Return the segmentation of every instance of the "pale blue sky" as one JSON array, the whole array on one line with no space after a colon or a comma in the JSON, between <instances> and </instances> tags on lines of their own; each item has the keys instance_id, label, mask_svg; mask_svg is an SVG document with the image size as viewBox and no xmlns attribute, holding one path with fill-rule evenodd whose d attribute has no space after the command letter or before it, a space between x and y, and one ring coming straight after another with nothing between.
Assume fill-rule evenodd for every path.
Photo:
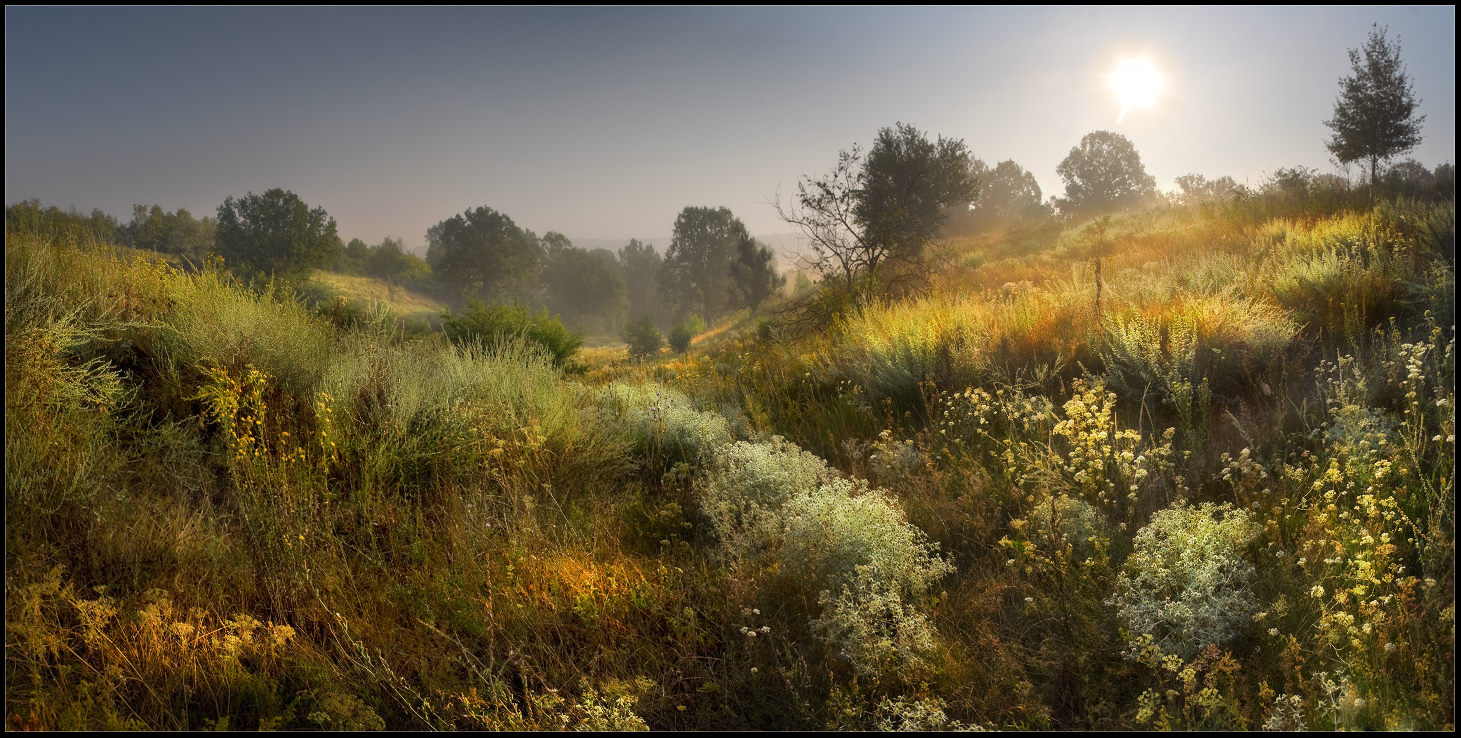
<instances>
[{"instance_id":1,"label":"pale blue sky","mask_svg":"<svg viewBox=\"0 0 1461 738\"><path fill-rule=\"evenodd\" d=\"M684 205L727 205L756 233L787 232L768 202L793 191L800 175L824 172L854 141L867 147L880 127L908 121L929 133L961 138L988 164L1011 158L1034 173L1047 196L1062 190L1054 168L1086 132L1106 128L1130 137L1161 187L1189 171L1256 184L1276 168L1301 164L1333 172L1323 145L1340 78L1349 71L1346 49L1361 46L1373 21L1398 38L1426 118L1423 145L1410 155L1429 166L1455 159L1455 9L1440 6L1311 8L592 8L364 9L342 8L7 8L5 12L5 203L32 197L63 207L101 208L127 220L134 202L212 215L224 197L284 186L337 218L341 235L374 242L391 234L420 249L428 226L472 206L489 205L539 233L556 229L576 239L664 238ZM1169 80L1155 108L1134 110L1118 125L1120 105L1105 80L1121 57L1145 54Z\"/></svg>"}]
</instances>

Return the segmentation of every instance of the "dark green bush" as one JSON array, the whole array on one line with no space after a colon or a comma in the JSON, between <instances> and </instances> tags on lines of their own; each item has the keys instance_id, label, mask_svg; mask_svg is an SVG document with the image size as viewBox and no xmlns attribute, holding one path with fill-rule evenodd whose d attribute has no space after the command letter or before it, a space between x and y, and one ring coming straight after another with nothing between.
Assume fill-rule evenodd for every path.
<instances>
[{"instance_id":1,"label":"dark green bush","mask_svg":"<svg viewBox=\"0 0 1461 738\"><path fill-rule=\"evenodd\" d=\"M687 324L682 323L674 328L671 332L668 338L670 347L676 352L683 353L688 350L694 335Z\"/></svg>"},{"instance_id":2,"label":"dark green bush","mask_svg":"<svg viewBox=\"0 0 1461 738\"><path fill-rule=\"evenodd\" d=\"M664 344L664 337L655 326L652 319L648 316L644 316L630 323L625 329L622 337L628 345L630 355L637 358L643 358L656 353Z\"/></svg>"},{"instance_id":3,"label":"dark green bush","mask_svg":"<svg viewBox=\"0 0 1461 738\"><path fill-rule=\"evenodd\" d=\"M447 311L442 313L443 329L448 339L457 344L478 343L485 345L497 344L519 334L540 345L552 355L553 363L559 367L566 366L582 343L582 337L570 331L557 319L549 316L545 310L533 316L524 308L495 304L488 307L474 300L463 313L456 315Z\"/></svg>"}]
</instances>

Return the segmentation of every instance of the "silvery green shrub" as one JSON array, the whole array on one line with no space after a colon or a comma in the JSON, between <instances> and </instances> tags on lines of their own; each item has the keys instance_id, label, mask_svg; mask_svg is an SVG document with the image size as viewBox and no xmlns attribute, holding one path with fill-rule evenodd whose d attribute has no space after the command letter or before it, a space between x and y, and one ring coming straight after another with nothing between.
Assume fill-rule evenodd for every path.
<instances>
[{"instance_id":1,"label":"silvery green shrub","mask_svg":"<svg viewBox=\"0 0 1461 738\"><path fill-rule=\"evenodd\" d=\"M840 656L859 674L873 676L884 673L916 673L925 667L924 655L935 649L935 629L923 614L897 590L895 577L888 577L874 567L863 566L857 571L836 595L824 590L818 599L823 611L813 623L813 630L834 646Z\"/></svg>"},{"instance_id":2,"label":"silvery green shrub","mask_svg":"<svg viewBox=\"0 0 1461 738\"><path fill-rule=\"evenodd\" d=\"M823 460L776 435L766 443L735 442L719 447L709 464L700 489L702 509L711 521L719 539L733 558L744 558L749 552L741 550L755 538L747 530L766 525L765 517L778 515L782 504L791 496L799 492L813 490L822 483L834 479L836 475Z\"/></svg>"},{"instance_id":3,"label":"silvery green shrub","mask_svg":"<svg viewBox=\"0 0 1461 738\"><path fill-rule=\"evenodd\" d=\"M861 480L842 478L821 459L776 436L765 443L734 443L721 446L702 472L698 487L702 506L721 545L721 554L731 563L780 589L816 595L816 615L808 613L813 630L859 673L875 674L890 670L904 672L917 667L934 642L934 629L918 608L917 599L929 593L936 581L953 569L919 530L907 522L895 500Z\"/></svg>"},{"instance_id":4,"label":"silvery green shrub","mask_svg":"<svg viewBox=\"0 0 1461 738\"><path fill-rule=\"evenodd\" d=\"M928 542L922 532L907 522L900 508L882 490L871 489L861 480L837 479L791 496L765 534L768 541L777 543L777 553L788 568L797 572L811 590L838 592L859 576L875 576L889 583L891 590L905 596L922 596L952 567L937 555L935 545Z\"/></svg>"},{"instance_id":5,"label":"silvery green shrub","mask_svg":"<svg viewBox=\"0 0 1461 738\"><path fill-rule=\"evenodd\" d=\"M900 697L896 699L883 698L874 710L875 730L887 732L964 731L984 731L983 727L975 725L967 725L950 719L944 711L946 703L937 697L929 698Z\"/></svg>"},{"instance_id":6,"label":"silvery green shrub","mask_svg":"<svg viewBox=\"0 0 1461 738\"><path fill-rule=\"evenodd\" d=\"M642 450L654 449L665 452L677 460L700 462L711 457L714 451L732 440L729 424L722 416L712 412L697 411L687 397L678 391L652 383L637 385L615 383L602 390L599 406L620 423L631 442Z\"/></svg>"},{"instance_id":7,"label":"silvery green shrub","mask_svg":"<svg viewBox=\"0 0 1461 738\"><path fill-rule=\"evenodd\" d=\"M1242 551L1259 531L1248 511L1207 503L1194 508L1180 504L1157 513L1134 538L1134 550L1123 565L1110 603L1116 607L1120 618L1132 635L1150 634L1163 652L1187 659L1209 644L1223 644L1238 634L1257 608L1251 586L1255 570Z\"/></svg>"}]
</instances>

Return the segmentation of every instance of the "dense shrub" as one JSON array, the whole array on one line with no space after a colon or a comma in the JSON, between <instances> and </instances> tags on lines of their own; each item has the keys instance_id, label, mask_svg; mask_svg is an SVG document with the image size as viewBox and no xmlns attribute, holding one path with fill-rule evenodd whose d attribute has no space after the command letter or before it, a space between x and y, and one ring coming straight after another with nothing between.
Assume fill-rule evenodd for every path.
<instances>
[{"instance_id":1,"label":"dense shrub","mask_svg":"<svg viewBox=\"0 0 1461 738\"><path fill-rule=\"evenodd\" d=\"M688 350L694 336L694 334L688 326L682 323L676 326L671 332L668 338L669 344L672 350L678 353L683 353Z\"/></svg>"},{"instance_id":2,"label":"dense shrub","mask_svg":"<svg viewBox=\"0 0 1461 738\"><path fill-rule=\"evenodd\" d=\"M697 411L682 392L651 383L636 385L613 383L599 393L599 405L607 414L607 420L617 423L635 448L645 455L664 454L671 463L680 461L697 462L708 459L720 448L731 441L730 427L725 418L716 413Z\"/></svg>"},{"instance_id":3,"label":"dense shrub","mask_svg":"<svg viewBox=\"0 0 1461 738\"><path fill-rule=\"evenodd\" d=\"M1258 532L1249 512L1206 503L1193 508L1181 504L1160 512L1135 537L1134 550L1123 565L1111 601L1131 635L1150 634L1163 652L1188 659L1209 644L1225 644L1240 633L1258 607L1252 588L1255 569L1243 551Z\"/></svg>"},{"instance_id":4,"label":"dense shrub","mask_svg":"<svg viewBox=\"0 0 1461 738\"><path fill-rule=\"evenodd\" d=\"M628 351L631 356L640 359L657 354L664 345L664 338L649 316L644 316L629 323L625 328L622 337L628 346Z\"/></svg>"},{"instance_id":5,"label":"dense shrub","mask_svg":"<svg viewBox=\"0 0 1461 738\"><path fill-rule=\"evenodd\" d=\"M582 344L582 337L570 331L558 320L541 311L536 315L530 315L527 309L497 304L488 307L479 302L472 302L466 311L457 316L445 311L442 315L444 332L451 341L458 344L477 343L488 345L499 343L520 335L538 344L552 356L554 365L565 367Z\"/></svg>"}]
</instances>

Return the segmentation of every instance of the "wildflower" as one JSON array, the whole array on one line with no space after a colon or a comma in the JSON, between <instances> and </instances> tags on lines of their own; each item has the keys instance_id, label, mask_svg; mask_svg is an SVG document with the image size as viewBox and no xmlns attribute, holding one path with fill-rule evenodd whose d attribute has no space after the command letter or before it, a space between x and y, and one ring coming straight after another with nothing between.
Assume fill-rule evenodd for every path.
<instances>
[{"instance_id":1,"label":"wildflower","mask_svg":"<svg viewBox=\"0 0 1461 738\"><path fill-rule=\"evenodd\" d=\"M1320 598L1324 597L1325 593L1325 588L1321 585L1315 585L1310 592L1311 596L1316 598Z\"/></svg>"}]
</instances>

